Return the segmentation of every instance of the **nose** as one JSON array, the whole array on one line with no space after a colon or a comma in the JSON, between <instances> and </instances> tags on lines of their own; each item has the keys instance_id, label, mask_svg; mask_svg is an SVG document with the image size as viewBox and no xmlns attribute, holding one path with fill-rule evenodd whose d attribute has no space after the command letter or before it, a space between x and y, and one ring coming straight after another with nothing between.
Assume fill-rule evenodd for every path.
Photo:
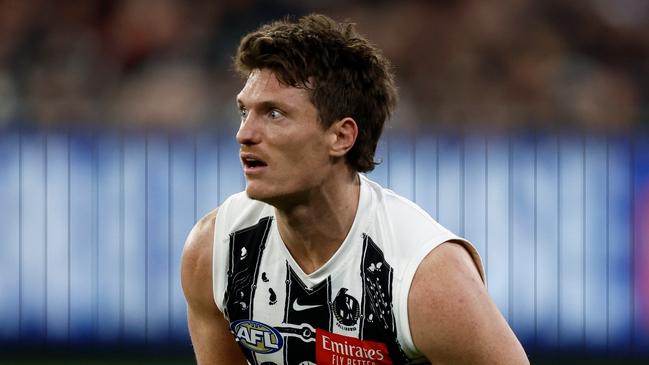
<instances>
[{"instance_id":1,"label":"nose","mask_svg":"<svg viewBox=\"0 0 649 365\"><path fill-rule=\"evenodd\" d=\"M236 135L237 142L241 145L251 145L258 144L260 141L261 133L260 135L259 127L253 117L252 112L241 122L240 127Z\"/></svg>"}]
</instances>

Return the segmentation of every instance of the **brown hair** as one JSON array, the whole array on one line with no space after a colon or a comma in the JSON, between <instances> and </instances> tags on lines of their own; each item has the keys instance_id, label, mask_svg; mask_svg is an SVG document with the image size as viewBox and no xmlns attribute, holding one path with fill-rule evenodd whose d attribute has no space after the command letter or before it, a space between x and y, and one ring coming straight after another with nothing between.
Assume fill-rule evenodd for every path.
<instances>
[{"instance_id":1,"label":"brown hair","mask_svg":"<svg viewBox=\"0 0 649 365\"><path fill-rule=\"evenodd\" d=\"M308 89L311 101L318 110L321 125L328 127L335 121L349 116L355 120L359 130L356 142L346 156L346 161L359 172L371 171L378 163L374 161L374 154L386 119L390 117L396 105L396 89L389 62L378 49L356 31L352 23L339 23L323 15L313 14L300 18L295 23L287 19L270 23L247 35L241 40L235 59L235 67L242 75L248 76L253 69L270 69L283 84Z\"/></svg>"}]
</instances>

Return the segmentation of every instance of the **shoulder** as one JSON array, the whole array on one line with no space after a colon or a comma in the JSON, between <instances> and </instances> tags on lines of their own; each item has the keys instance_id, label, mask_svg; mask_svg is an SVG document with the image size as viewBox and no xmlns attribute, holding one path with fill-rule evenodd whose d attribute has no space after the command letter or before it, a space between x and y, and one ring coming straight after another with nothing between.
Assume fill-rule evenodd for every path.
<instances>
[{"instance_id":1,"label":"shoulder","mask_svg":"<svg viewBox=\"0 0 649 365\"><path fill-rule=\"evenodd\" d=\"M416 271L408 298L409 318L426 318L426 321L410 321L411 332L414 344L431 362L464 364L483 363L527 363L527 359L520 344L496 306L489 296L473 258L463 245L450 241L439 246L430 252L421 263Z\"/></svg>"},{"instance_id":2,"label":"shoulder","mask_svg":"<svg viewBox=\"0 0 649 365\"><path fill-rule=\"evenodd\" d=\"M409 306L411 315L422 314L440 319L442 324L447 320L455 320L452 318L444 318L445 315L473 309L474 302L466 299L478 300L480 295L486 294L486 290L476 267L471 257L463 246L454 242L445 242L434 249L422 260L417 269L414 277L409 295Z\"/></svg>"},{"instance_id":3,"label":"shoulder","mask_svg":"<svg viewBox=\"0 0 649 365\"><path fill-rule=\"evenodd\" d=\"M212 241L213 240L217 213L218 209L215 209L203 217L194 225L187 237L183 251L183 261L189 261L193 263L198 263L204 260L207 251L210 253L209 257L211 257Z\"/></svg>"},{"instance_id":4,"label":"shoulder","mask_svg":"<svg viewBox=\"0 0 649 365\"><path fill-rule=\"evenodd\" d=\"M257 222L261 216L272 214L271 206L249 198L244 191L233 195L228 198L216 209L207 214L196 223L188 235L184 247L181 260L181 282L187 300L191 304L193 298L199 298L206 303L214 304L213 295L214 270L213 265L223 266L225 263L221 261L226 257L223 251L227 249L228 236L233 232L251 225ZM212 262L215 258L220 261Z\"/></svg>"},{"instance_id":5,"label":"shoulder","mask_svg":"<svg viewBox=\"0 0 649 365\"><path fill-rule=\"evenodd\" d=\"M183 250L181 262L181 278L183 289L189 302L200 293L206 292L211 295L211 290L204 291L207 288L211 288L212 258L212 249L216 222L217 208L200 219L194 226L187 237Z\"/></svg>"},{"instance_id":6,"label":"shoulder","mask_svg":"<svg viewBox=\"0 0 649 365\"><path fill-rule=\"evenodd\" d=\"M247 227L256 223L261 217L273 214L273 207L260 201L249 198L245 192L241 192L231 196L222 203L218 210L218 218L215 227L217 234L225 237L235 230Z\"/></svg>"},{"instance_id":7,"label":"shoulder","mask_svg":"<svg viewBox=\"0 0 649 365\"><path fill-rule=\"evenodd\" d=\"M216 209L199 220L194 226L187 238L182 255L181 274L182 287L187 301L187 321L191 339L198 364L246 364L245 360L229 331L229 324L216 305L212 293L212 269L213 261L212 250L217 217Z\"/></svg>"},{"instance_id":8,"label":"shoulder","mask_svg":"<svg viewBox=\"0 0 649 365\"><path fill-rule=\"evenodd\" d=\"M379 208L384 208L392 218L399 218L404 214L419 221L432 221L432 218L425 211L412 201L381 185L365 176L361 175L364 183L367 187Z\"/></svg>"},{"instance_id":9,"label":"shoulder","mask_svg":"<svg viewBox=\"0 0 649 365\"><path fill-rule=\"evenodd\" d=\"M433 249L422 261L416 271L410 294L413 300L425 300L443 306L453 299L446 295L438 294L461 295L471 292L481 292L486 290L474 261L470 254L462 244L452 241L448 241ZM432 308L421 308L425 310L432 310ZM417 306L414 306L415 310L421 309Z\"/></svg>"},{"instance_id":10,"label":"shoulder","mask_svg":"<svg viewBox=\"0 0 649 365\"><path fill-rule=\"evenodd\" d=\"M393 239L397 240L400 246L406 245L413 250L417 251L421 248L423 244L433 243L437 244L446 241L455 237L455 235L437 222L430 215L414 202L366 178L365 179L375 203L375 224L390 232Z\"/></svg>"}]
</instances>

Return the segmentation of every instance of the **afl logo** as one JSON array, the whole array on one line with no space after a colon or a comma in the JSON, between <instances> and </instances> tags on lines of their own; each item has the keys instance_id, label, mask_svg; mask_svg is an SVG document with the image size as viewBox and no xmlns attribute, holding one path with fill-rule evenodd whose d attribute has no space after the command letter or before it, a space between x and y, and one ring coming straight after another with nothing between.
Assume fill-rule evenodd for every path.
<instances>
[{"instance_id":1,"label":"afl logo","mask_svg":"<svg viewBox=\"0 0 649 365\"><path fill-rule=\"evenodd\" d=\"M283 344L283 339L280 333L274 328L263 323L251 320L237 320L230 325L230 327L235 336L237 342L242 346L254 352L265 354L273 353L279 350Z\"/></svg>"},{"instance_id":2,"label":"afl logo","mask_svg":"<svg viewBox=\"0 0 649 365\"><path fill-rule=\"evenodd\" d=\"M335 316L339 323L344 326L352 326L356 325L360 312L360 307L358 302L355 298L350 295L346 294L348 288L341 288L336 296L334 300L333 307Z\"/></svg>"}]
</instances>

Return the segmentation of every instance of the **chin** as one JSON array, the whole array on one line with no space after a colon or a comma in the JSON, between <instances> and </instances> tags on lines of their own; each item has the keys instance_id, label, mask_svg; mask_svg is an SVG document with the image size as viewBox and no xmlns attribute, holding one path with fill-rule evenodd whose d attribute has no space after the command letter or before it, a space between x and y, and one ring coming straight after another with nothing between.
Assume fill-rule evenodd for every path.
<instances>
[{"instance_id":1,"label":"chin","mask_svg":"<svg viewBox=\"0 0 649 365\"><path fill-rule=\"evenodd\" d=\"M247 187L246 185L245 191L247 195L250 199L256 200L260 200L260 199L262 196L257 189L252 188L248 185Z\"/></svg>"},{"instance_id":2,"label":"chin","mask_svg":"<svg viewBox=\"0 0 649 365\"><path fill-rule=\"evenodd\" d=\"M303 198L303 194L299 193L292 193L289 191L279 191L276 189L258 186L249 183L246 187L246 194L250 199L257 200L276 207L284 207L289 206L298 202Z\"/></svg>"},{"instance_id":3,"label":"chin","mask_svg":"<svg viewBox=\"0 0 649 365\"><path fill-rule=\"evenodd\" d=\"M258 184L248 182L245 190L247 195L250 199L257 200L268 203L270 201L274 200L275 194L260 186L257 186Z\"/></svg>"}]
</instances>

